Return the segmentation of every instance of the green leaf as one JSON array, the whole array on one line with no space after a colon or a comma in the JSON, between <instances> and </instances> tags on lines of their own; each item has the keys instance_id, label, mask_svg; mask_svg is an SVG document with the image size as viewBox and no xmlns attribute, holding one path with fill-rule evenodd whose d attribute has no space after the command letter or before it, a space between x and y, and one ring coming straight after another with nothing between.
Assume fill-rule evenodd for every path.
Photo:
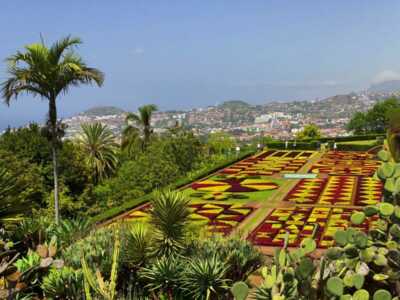
<instances>
[{"instance_id":1,"label":"green leaf","mask_svg":"<svg viewBox=\"0 0 400 300\"><path fill-rule=\"evenodd\" d=\"M328 292L335 296L342 296L344 291L344 285L342 279L341 279L338 277L332 277L328 279L327 284L327 288Z\"/></svg>"},{"instance_id":2,"label":"green leaf","mask_svg":"<svg viewBox=\"0 0 400 300\"><path fill-rule=\"evenodd\" d=\"M386 290L380 289L375 292L373 296L373 300L391 300L392 298L391 294Z\"/></svg>"}]
</instances>

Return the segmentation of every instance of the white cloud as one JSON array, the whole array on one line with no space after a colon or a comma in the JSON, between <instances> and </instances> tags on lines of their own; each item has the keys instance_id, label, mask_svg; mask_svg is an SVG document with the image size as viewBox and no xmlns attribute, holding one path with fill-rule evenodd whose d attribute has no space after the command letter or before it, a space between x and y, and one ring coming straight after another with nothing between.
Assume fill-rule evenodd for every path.
<instances>
[{"instance_id":1,"label":"white cloud","mask_svg":"<svg viewBox=\"0 0 400 300\"><path fill-rule=\"evenodd\" d=\"M392 70L384 70L375 75L376 76L372 79L372 83L377 84L377 83L381 83L387 81L396 80L400 80L400 73L397 72Z\"/></svg>"}]
</instances>

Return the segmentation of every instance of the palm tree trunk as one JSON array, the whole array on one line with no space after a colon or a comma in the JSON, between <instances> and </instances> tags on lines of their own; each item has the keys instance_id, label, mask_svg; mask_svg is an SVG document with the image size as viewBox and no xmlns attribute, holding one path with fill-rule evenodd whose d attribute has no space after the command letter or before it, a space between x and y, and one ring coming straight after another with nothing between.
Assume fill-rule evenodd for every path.
<instances>
[{"instance_id":1,"label":"palm tree trunk","mask_svg":"<svg viewBox=\"0 0 400 300\"><path fill-rule=\"evenodd\" d=\"M59 211L59 191L58 184L57 151L57 118L56 101L55 97L49 100L49 116L51 135L52 159L53 157L53 167L54 189L54 201L55 217L55 221L58 225L60 220Z\"/></svg>"}]
</instances>

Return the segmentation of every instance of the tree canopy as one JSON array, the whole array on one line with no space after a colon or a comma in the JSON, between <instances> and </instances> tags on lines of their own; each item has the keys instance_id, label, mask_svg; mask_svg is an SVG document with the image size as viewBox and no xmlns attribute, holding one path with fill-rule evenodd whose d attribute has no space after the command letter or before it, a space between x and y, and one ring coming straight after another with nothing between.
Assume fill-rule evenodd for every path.
<instances>
[{"instance_id":1,"label":"tree canopy","mask_svg":"<svg viewBox=\"0 0 400 300\"><path fill-rule=\"evenodd\" d=\"M352 118L347 125L347 130L352 132L356 135L372 134L379 133L385 133L388 127L389 117L390 112L396 109L400 109L400 103L399 99L395 98L390 98L383 101L376 103L372 108L365 112L357 112Z\"/></svg>"}]
</instances>

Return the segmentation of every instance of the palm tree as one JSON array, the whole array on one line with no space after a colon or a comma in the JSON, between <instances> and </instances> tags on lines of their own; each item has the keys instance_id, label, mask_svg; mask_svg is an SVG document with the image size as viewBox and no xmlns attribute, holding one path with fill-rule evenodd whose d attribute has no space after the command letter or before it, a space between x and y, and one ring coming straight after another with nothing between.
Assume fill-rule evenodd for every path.
<instances>
[{"instance_id":1,"label":"palm tree","mask_svg":"<svg viewBox=\"0 0 400 300\"><path fill-rule=\"evenodd\" d=\"M83 133L79 138L79 143L82 147L86 155L85 159L88 166L93 172L93 177L96 182L105 178L114 171L117 164L117 158L116 151L118 146L115 140L115 136L107 126L100 123L94 123L92 124L82 124L81 126Z\"/></svg>"},{"instance_id":2,"label":"palm tree","mask_svg":"<svg viewBox=\"0 0 400 300\"><path fill-rule=\"evenodd\" d=\"M134 158L136 154L140 153L142 145L141 146L140 132L138 128L131 126L127 126L122 132L121 144L121 148L130 158Z\"/></svg>"},{"instance_id":3,"label":"palm tree","mask_svg":"<svg viewBox=\"0 0 400 300\"><path fill-rule=\"evenodd\" d=\"M129 125L129 122L133 122L141 129L143 137L143 142L142 147L143 151L147 146L149 142L150 138L151 135L153 131L151 127L151 122L152 114L158 109L156 105L152 104L148 105L144 105L138 109L139 113L138 114L130 113L126 116L126 121ZM128 126L126 130L129 130L127 129L131 126Z\"/></svg>"},{"instance_id":4,"label":"palm tree","mask_svg":"<svg viewBox=\"0 0 400 300\"><path fill-rule=\"evenodd\" d=\"M83 84L88 84L95 83L100 87L104 80L104 74L97 69L88 67L81 57L74 52L74 46L81 44L81 40L77 38L72 38L68 36L56 42L48 48L44 43L37 43L26 46L24 52L17 51L17 53L7 58L9 79L2 83L2 95L6 104L9 105L12 99L16 99L20 94L24 93L39 97L48 101L49 106L48 117L49 130L51 142L53 162L54 184L55 218L57 224L59 220L58 179L57 162L57 149L58 139L57 114L56 101L59 95L63 93L66 94L71 87Z\"/></svg>"}]
</instances>

